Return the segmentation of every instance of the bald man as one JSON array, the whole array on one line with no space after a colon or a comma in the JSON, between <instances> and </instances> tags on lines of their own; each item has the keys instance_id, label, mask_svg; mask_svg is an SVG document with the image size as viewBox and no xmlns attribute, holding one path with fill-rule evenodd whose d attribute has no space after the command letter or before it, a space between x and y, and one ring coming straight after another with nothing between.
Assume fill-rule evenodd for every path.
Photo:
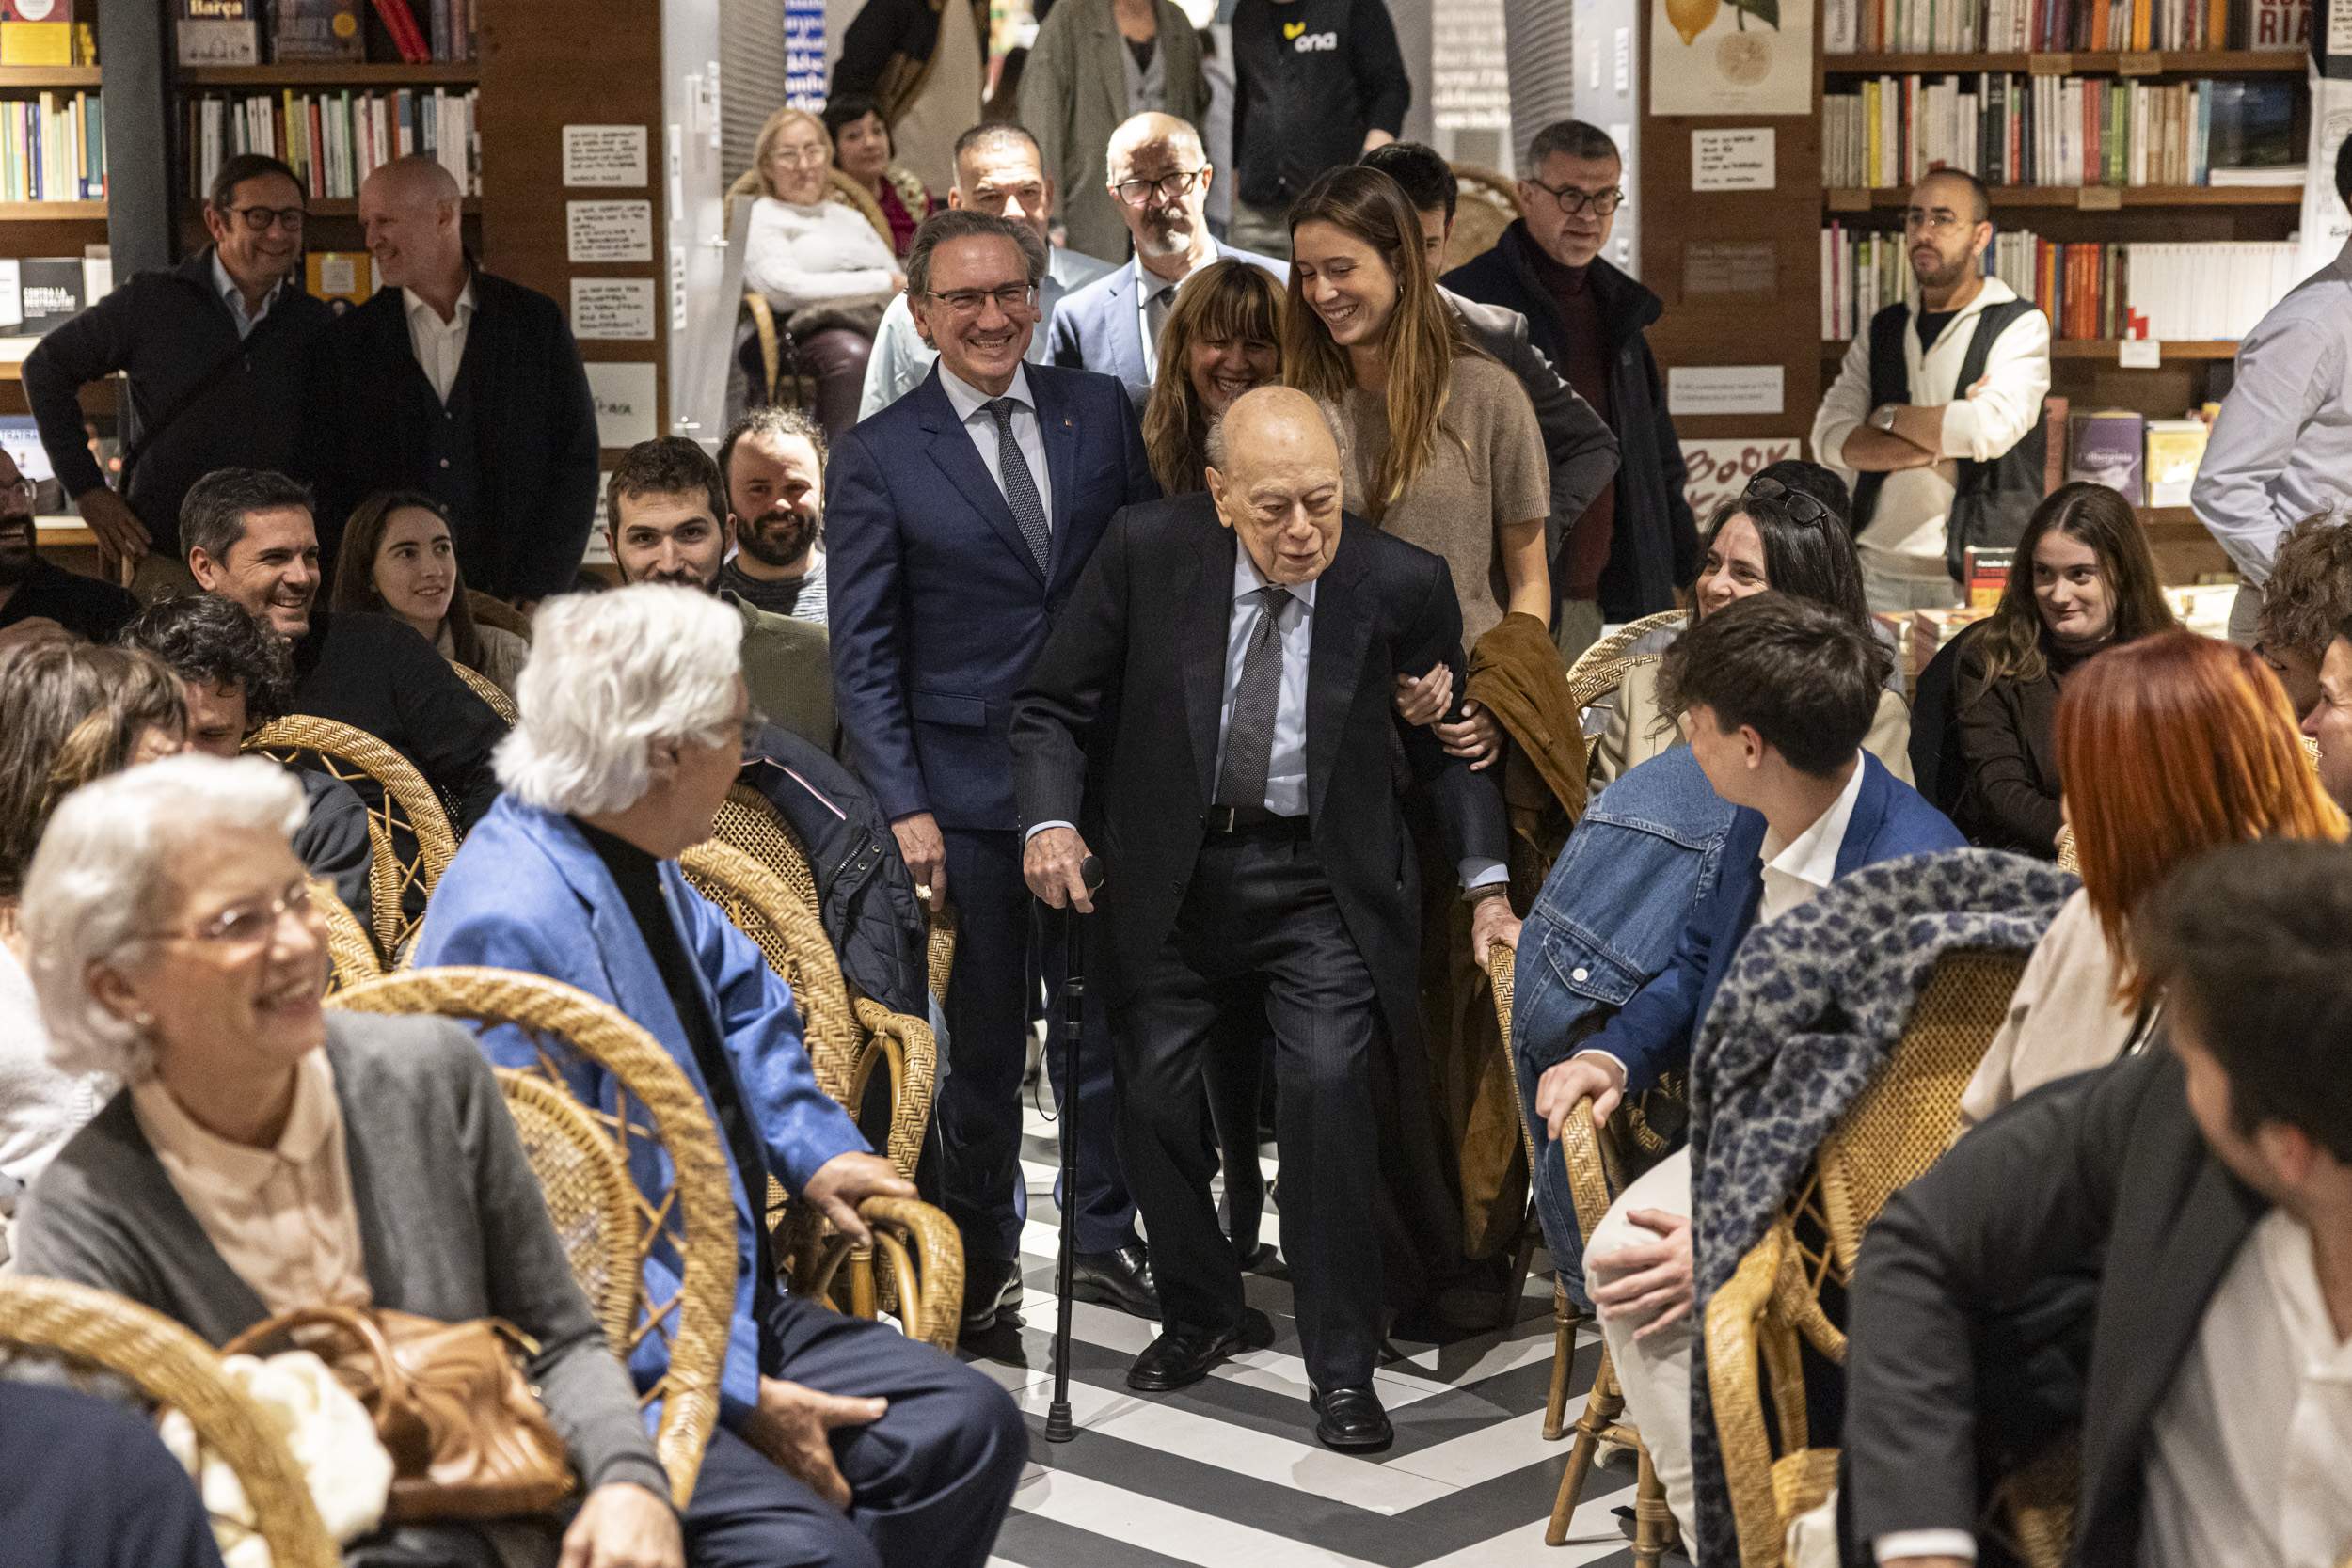
<instances>
[{"instance_id":1,"label":"bald man","mask_svg":"<svg viewBox=\"0 0 2352 1568\"><path fill-rule=\"evenodd\" d=\"M322 540L331 570L343 520L372 492L396 488L425 492L448 509L465 585L522 604L570 588L580 568L595 513L598 478L596 427L585 372L562 311L552 298L482 271L468 252L462 228L462 196L456 180L432 157L409 156L386 164L362 182L358 210L375 269L376 293L326 334L313 378L326 430L314 456Z\"/></svg>"},{"instance_id":2,"label":"bald man","mask_svg":"<svg viewBox=\"0 0 2352 1568\"><path fill-rule=\"evenodd\" d=\"M1419 893L1390 759L1398 745L1432 795L1468 899L1479 958L1518 933L1503 887L1504 814L1494 782L1445 753L1429 728L1403 725L1391 698L1399 681L1447 664L1460 690L1460 617L1446 562L1343 513L1338 443L1314 402L1294 389L1268 387L1239 399L1211 438L1207 492L1127 508L1113 519L1015 702L1010 729L1026 882L1048 905L1095 912L1093 965L1112 1022L1125 1171L1151 1237L1164 1330L1129 1369L1129 1386L1157 1393L1197 1381L1228 1354L1270 1343L1268 1320L1245 1305L1238 1257L1218 1229L1203 1117L1202 1059L1210 1048L1252 1049L1270 1031L1278 1077L1282 1248L1292 1275L1319 1440L1341 1451L1385 1449L1393 1435L1372 1383L1383 1297L1375 1079L1418 1064ZM1101 858L1101 892L1089 896L1081 866L1089 853Z\"/></svg>"},{"instance_id":3,"label":"bald man","mask_svg":"<svg viewBox=\"0 0 2352 1568\"><path fill-rule=\"evenodd\" d=\"M1126 225L1135 251L1127 264L1064 298L1052 322L1051 362L1115 375L1124 383L1138 412L1146 404L1157 369L1156 341L1179 285L1194 271L1226 256L1261 265L1286 284L1290 271L1284 261L1221 244L1210 231L1206 213L1208 190L1217 172L1210 165L1195 127L1170 115L1149 111L1127 119L1113 133L1107 148L1107 190Z\"/></svg>"}]
</instances>

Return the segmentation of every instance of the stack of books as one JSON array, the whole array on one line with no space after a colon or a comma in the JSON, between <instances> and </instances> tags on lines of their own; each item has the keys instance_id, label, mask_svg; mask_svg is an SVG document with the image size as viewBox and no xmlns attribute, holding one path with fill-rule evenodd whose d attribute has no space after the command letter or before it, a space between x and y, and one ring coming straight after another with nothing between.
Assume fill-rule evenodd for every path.
<instances>
[{"instance_id":1,"label":"stack of books","mask_svg":"<svg viewBox=\"0 0 2352 1568\"><path fill-rule=\"evenodd\" d=\"M1823 22L1825 54L1878 52L2242 50L2295 50L2308 44L2312 19L2312 0L1826 0Z\"/></svg>"},{"instance_id":2,"label":"stack of books","mask_svg":"<svg viewBox=\"0 0 2352 1568\"><path fill-rule=\"evenodd\" d=\"M0 101L0 201L103 201L106 196L105 132L101 94L93 92L66 96L45 91L31 99Z\"/></svg>"},{"instance_id":3,"label":"stack of books","mask_svg":"<svg viewBox=\"0 0 2352 1568\"><path fill-rule=\"evenodd\" d=\"M182 66L229 66L300 62L362 63L370 57L368 12L373 8L379 57L388 54L407 64L471 61L478 52L477 0L175 0L178 61Z\"/></svg>"},{"instance_id":4,"label":"stack of books","mask_svg":"<svg viewBox=\"0 0 2352 1568\"><path fill-rule=\"evenodd\" d=\"M394 158L419 152L434 156L455 177L462 192L480 194L477 92L422 88L378 92L342 90L190 98L185 105L190 189L203 190L225 159L248 150L267 153L286 160L313 199L351 198L369 173Z\"/></svg>"}]
</instances>

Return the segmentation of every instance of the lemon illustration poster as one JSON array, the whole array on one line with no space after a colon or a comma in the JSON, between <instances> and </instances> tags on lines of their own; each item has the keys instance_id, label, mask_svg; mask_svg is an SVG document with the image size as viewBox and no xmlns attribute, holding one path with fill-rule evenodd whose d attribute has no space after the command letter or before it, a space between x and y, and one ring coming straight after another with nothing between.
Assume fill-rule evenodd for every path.
<instances>
[{"instance_id":1,"label":"lemon illustration poster","mask_svg":"<svg viewBox=\"0 0 2352 1568\"><path fill-rule=\"evenodd\" d=\"M1652 54L1648 112L1658 115L1715 116L1801 115L1812 112L1815 0L1649 0L1652 9L1649 35Z\"/></svg>"}]
</instances>

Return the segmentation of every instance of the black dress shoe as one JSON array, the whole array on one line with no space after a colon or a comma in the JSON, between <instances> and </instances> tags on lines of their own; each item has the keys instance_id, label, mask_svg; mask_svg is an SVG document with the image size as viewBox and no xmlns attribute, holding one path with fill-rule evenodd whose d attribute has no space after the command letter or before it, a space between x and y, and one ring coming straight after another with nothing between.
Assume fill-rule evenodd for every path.
<instances>
[{"instance_id":1,"label":"black dress shoe","mask_svg":"<svg viewBox=\"0 0 2352 1568\"><path fill-rule=\"evenodd\" d=\"M1074 1298L1107 1305L1136 1316L1156 1320L1160 1314L1160 1305L1144 1244L1135 1243L1104 1253L1073 1252L1072 1291Z\"/></svg>"},{"instance_id":2,"label":"black dress shoe","mask_svg":"<svg viewBox=\"0 0 2352 1568\"><path fill-rule=\"evenodd\" d=\"M1273 1342L1273 1327L1263 1312L1247 1307L1234 1326L1221 1334L1184 1325L1164 1331L1136 1359L1125 1376L1129 1387L1147 1392L1165 1392L1202 1380L1216 1362L1238 1350L1264 1348Z\"/></svg>"},{"instance_id":3,"label":"black dress shoe","mask_svg":"<svg viewBox=\"0 0 2352 1568\"><path fill-rule=\"evenodd\" d=\"M1016 1259L973 1259L966 1270L961 1332L965 1335L982 1333L994 1325L1000 1319L1016 1312L1023 1299L1023 1283Z\"/></svg>"},{"instance_id":4,"label":"black dress shoe","mask_svg":"<svg viewBox=\"0 0 2352 1568\"><path fill-rule=\"evenodd\" d=\"M1315 1435L1326 1447L1342 1451L1370 1451L1389 1449L1393 1441L1393 1428L1375 1392L1369 1385L1311 1391L1311 1406L1318 1417Z\"/></svg>"}]
</instances>

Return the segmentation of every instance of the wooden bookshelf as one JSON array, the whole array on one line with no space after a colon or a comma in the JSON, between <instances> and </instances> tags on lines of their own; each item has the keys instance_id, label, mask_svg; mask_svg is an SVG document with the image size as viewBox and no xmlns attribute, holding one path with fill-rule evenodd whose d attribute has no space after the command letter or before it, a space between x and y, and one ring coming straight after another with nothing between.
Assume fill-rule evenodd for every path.
<instances>
[{"instance_id":1,"label":"wooden bookshelf","mask_svg":"<svg viewBox=\"0 0 2352 1568\"><path fill-rule=\"evenodd\" d=\"M1994 186L1989 193L1994 208L2050 208L2105 211L2116 208L2301 208L2304 191L2300 182L2291 185L2219 186ZM1830 188L1823 191L1823 206L1831 213L1905 208L1911 198L1909 186L1868 188Z\"/></svg>"},{"instance_id":2,"label":"wooden bookshelf","mask_svg":"<svg viewBox=\"0 0 2352 1568\"><path fill-rule=\"evenodd\" d=\"M2055 360L2076 360L2103 362L2109 368L2124 370L2135 369L2119 365L2120 342L2116 340L2058 339L2049 343L2050 356ZM2234 340L2199 341L2161 341L2162 365L2149 369L2161 369L2174 361L2195 360L2201 361L2234 359L2240 344ZM1851 340L1829 340L1822 342L1821 354L1824 361L1841 360L1849 347Z\"/></svg>"},{"instance_id":3,"label":"wooden bookshelf","mask_svg":"<svg viewBox=\"0 0 2352 1568\"><path fill-rule=\"evenodd\" d=\"M0 222L45 222L103 223L107 215L107 204L103 201L72 200L43 200L40 201L0 202Z\"/></svg>"},{"instance_id":4,"label":"wooden bookshelf","mask_svg":"<svg viewBox=\"0 0 2352 1568\"><path fill-rule=\"evenodd\" d=\"M307 200L306 213L310 220L333 219L353 219L358 216L357 198L317 198ZM466 215L478 215L482 210L482 198L469 196L461 199L461 213ZM202 213L201 201L192 200L184 204L183 216L200 223Z\"/></svg>"},{"instance_id":5,"label":"wooden bookshelf","mask_svg":"<svg viewBox=\"0 0 2352 1568\"><path fill-rule=\"evenodd\" d=\"M96 88L101 86L101 72L98 65L67 67L0 67L0 91L72 90Z\"/></svg>"},{"instance_id":6,"label":"wooden bookshelf","mask_svg":"<svg viewBox=\"0 0 2352 1568\"><path fill-rule=\"evenodd\" d=\"M2151 76L2184 75L2303 74L2307 56L2303 50L2280 51L2195 51L2034 53L1995 52L1950 54L1894 53L1823 55L1821 74L1825 77L1992 73Z\"/></svg>"},{"instance_id":7,"label":"wooden bookshelf","mask_svg":"<svg viewBox=\"0 0 2352 1568\"><path fill-rule=\"evenodd\" d=\"M385 64L309 62L237 67L181 68L176 74L179 84L185 88L277 88L342 87L372 88L429 86L471 87L479 82L480 72L477 61Z\"/></svg>"}]
</instances>

